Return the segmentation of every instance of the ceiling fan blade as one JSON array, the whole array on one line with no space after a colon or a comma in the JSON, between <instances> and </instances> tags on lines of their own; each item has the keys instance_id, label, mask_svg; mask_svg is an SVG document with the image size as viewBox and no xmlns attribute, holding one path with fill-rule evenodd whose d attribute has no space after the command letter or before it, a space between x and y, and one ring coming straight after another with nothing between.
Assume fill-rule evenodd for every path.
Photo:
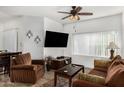
<instances>
[{"instance_id":1,"label":"ceiling fan blade","mask_svg":"<svg viewBox=\"0 0 124 93\"><path fill-rule=\"evenodd\" d=\"M73 15L69 15L67 16L62 18L62 20L63 20Z\"/></svg>"},{"instance_id":2,"label":"ceiling fan blade","mask_svg":"<svg viewBox=\"0 0 124 93\"><path fill-rule=\"evenodd\" d=\"M83 13L78 13L78 15L93 15L93 13L85 12Z\"/></svg>"},{"instance_id":3,"label":"ceiling fan blade","mask_svg":"<svg viewBox=\"0 0 124 93\"><path fill-rule=\"evenodd\" d=\"M78 6L80 7L78 7L74 10L78 13L80 10L81 12L82 7Z\"/></svg>"},{"instance_id":4,"label":"ceiling fan blade","mask_svg":"<svg viewBox=\"0 0 124 93\"><path fill-rule=\"evenodd\" d=\"M67 12L58 11L58 13L62 13L69 14L71 13Z\"/></svg>"}]
</instances>

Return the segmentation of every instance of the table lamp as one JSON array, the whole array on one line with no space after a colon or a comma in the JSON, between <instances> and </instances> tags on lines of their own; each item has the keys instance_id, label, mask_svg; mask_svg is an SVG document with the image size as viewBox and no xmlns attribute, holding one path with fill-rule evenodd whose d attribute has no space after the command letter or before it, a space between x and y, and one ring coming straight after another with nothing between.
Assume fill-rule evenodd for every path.
<instances>
[{"instance_id":1,"label":"table lamp","mask_svg":"<svg viewBox=\"0 0 124 93\"><path fill-rule=\"evenodd\" d=\"M113 59L114 57L114 51L115 49L119 49L119 48L114 42L110 42L108 46L107 45L107 49L110 49L110 59Z\"/></svg>"}]
</instances>

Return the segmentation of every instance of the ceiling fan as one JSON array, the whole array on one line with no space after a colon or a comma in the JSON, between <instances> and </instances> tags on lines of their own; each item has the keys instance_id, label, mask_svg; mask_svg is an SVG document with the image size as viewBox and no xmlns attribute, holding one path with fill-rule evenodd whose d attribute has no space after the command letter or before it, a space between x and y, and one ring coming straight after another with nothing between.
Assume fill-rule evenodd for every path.
<instances>
[{"instance_id":1,"label":"ceiling fan","mask_svg":"<svg viewBox=\"0 0 124 93\"><path fill-rule=\"evenodd\" d=\"M61 13L68 14L68 16L63 17L62 20L67 19L65 18L70 18L72 20L80 20L79 14L80 15L84 15L85 16L89 15L93 15L93 13L87 12L80 12L82 9L82 7L78 6L79 7L73 6L72 5L72 10L70 10L70 12L57 11L59 12L57 13Z\"/></svg>"}]
</instances>

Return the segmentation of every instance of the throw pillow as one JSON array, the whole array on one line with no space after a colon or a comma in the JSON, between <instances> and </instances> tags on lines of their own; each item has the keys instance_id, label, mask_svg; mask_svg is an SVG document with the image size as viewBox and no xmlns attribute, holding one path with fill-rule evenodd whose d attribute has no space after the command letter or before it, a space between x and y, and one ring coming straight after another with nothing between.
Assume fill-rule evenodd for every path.
<instances>
[{"instance_id":1,"label":"throw pillow","mask_svg":"<svg viewBox=\"0 0 124 93\"><path fill-rule=\"evenodd\" d=\"M105 78L98 76L90 74L82 73L79 74L79 79L81 80L85 80L91 82L99 84L103 84L101 85L105 84Z\"/></svg>"}]
</instances>

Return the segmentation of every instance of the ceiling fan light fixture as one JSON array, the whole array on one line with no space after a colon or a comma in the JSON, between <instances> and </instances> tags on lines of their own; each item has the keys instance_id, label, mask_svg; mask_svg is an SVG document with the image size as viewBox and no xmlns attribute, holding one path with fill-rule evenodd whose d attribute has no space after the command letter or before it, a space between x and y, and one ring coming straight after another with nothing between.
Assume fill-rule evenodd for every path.
<instances>
[{"instance_id":1,"label":"ceiling fan light fixture","mask_svg":"<svg viewBox=\"0 0 124 93\"><path fill-rule=\"evenodd\" d=\"M77 15L73 16L73 15L68 18L72 21L77 21L78 20L78 16Z\"/></svg>"}]
</instances>

